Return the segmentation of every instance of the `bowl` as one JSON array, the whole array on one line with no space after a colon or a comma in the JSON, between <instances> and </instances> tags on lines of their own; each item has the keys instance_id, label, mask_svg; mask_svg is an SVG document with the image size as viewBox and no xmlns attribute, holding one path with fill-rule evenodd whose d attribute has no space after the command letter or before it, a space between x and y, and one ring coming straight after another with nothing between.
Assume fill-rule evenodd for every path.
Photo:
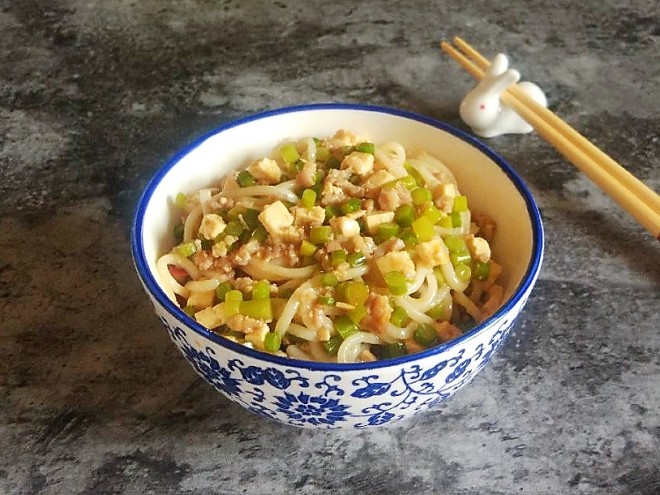
<instances>
[{"instance_id":1,"label":"bowl","mask_svg":"<svg viewBox=\"0 0 660 495\"><path fill-rule=\"evenodd\" d=\"M503 344L535 285L541 266L544 240L540 214L531 193L510 165L478 140L446 124L424 116L396 109L354 104L311 104L267 111L225 124L181 150L160 169L148 184L137 206L132 233L132 252L137 273L158 317L176 346L198 374L225 396L253 413L290 425L312 428L364 428L393 423L430 409L469 383ZM283 140L308 136L329 136L342 127L379 143L394 139L407 147L421 147L444 162L453 172L463 194L467 195L472 206L490 214L497 224L497 237L492 245L493 256L502 266L506 290L502 306L492 316L454 340L421 352L397 358L365 363L345 364L310 362L267 354L241 345L219 336L197 323L170 300L159 283L156 265L159 255L171 248L168 242L176 214L172 203L178 192L191 192L217 182L228 172L266 154Z\"/></svg>"}]
</instances>

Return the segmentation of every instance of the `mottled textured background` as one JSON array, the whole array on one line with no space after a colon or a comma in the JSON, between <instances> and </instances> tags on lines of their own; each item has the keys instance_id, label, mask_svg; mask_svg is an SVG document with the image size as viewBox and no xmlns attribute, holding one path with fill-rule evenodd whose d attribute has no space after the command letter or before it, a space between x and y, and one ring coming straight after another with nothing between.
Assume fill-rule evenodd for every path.
<instances>
[{"instance_id":1,"label":"mottled textured background","mask_svg":"<svg viewBox=\"0 0 660 495\"><path fill-rule=\"evenodd\" d=\"M367 1L57 0L0 0L0 494L417 494L496 495L515 494L660 494L660 249L658 243L536 135L498 137L488 143L519 171L540 203L548 236L545 263L539 284L509 342L472 384L435 410L398 426L369 431L315 432L275 425L241 410L204 383L177 352L153 314L133 272L128 240L132 214L143 185L168 156L197 136L230 119L261 110L304 102L337 101L383 104L419 112L463 127L456 109L473 81L437 48L440 40L459 33L489 56L503 50L521 72L547 90L551 107L652 187L660 189L660 9L656 0L614 0L498 2Z\"/></svg>"}]
</instances>

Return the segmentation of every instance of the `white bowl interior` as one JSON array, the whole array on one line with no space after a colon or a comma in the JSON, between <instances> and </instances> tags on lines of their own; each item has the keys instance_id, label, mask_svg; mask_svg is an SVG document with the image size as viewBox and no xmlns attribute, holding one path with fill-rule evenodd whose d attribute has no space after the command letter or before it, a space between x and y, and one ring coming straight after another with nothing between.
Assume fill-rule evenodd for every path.
<instances>
[{"instance_id":1,"label":"white bowl interior","mask_svg":"<svg viewBox=\"0 0 660 495\"><path fill-rule=\"evenodd\" d=\"M503 266L503 276L507 300L524 277L529 265L533 248L533 229L525 201L512 181L493 160L466 141L432 125L396 114L363 109L329 108L302 109L267 116L225 129L207 138L179 159L156 186L144 213L142 238L145 257L154 280L158 281L156 263L160 254L170 249L172 227L177 213L173 202L178 192L187 193L216 184L228 171L247 165L250 160L266 155L277 145L288 139L310 136L321 137L331 136L339 129L348 129L378 144L388 141L397 141L407 148L423 149L445 163L455 175L461 192L468 196L470 207L488 213L497 222L497 234L493 247L493 258Z\"/></svg>"}]
</instances>

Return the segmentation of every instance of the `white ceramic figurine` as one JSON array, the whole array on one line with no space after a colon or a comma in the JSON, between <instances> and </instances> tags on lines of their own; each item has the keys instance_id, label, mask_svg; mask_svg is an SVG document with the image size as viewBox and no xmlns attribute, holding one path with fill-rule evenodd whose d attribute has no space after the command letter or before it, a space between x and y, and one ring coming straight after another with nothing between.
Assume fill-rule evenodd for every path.
<instances>
[{"instance_id":1,"label":"white ceramic figurine","mask_svg":"<svg viewBox=\"0 0 660 495\"><path fill-rule=\"evenodd\" d=\"M459 113L464 122L471 127L474 133L479 136L489 138L504 134L519 133L529 133L534 129L514 111L500 101L500 96L509 86L518 82L520 78L519 72L513 69L508 69L508 58L503 54L498 54L493 60L485 75L476 87L467 94L461 103ZM544 93L536 84L529 82L522 82L517 85L542 106L547 107L547 100Z\"/></svg>"}]
</instances>

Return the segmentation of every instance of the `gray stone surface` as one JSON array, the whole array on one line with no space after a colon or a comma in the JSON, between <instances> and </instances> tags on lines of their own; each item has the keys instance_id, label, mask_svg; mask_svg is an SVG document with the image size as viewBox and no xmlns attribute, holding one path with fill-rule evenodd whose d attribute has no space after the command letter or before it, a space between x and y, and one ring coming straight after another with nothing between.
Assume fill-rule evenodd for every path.
<instances>
[{"instance_id":1,"label":"gray stone surface","mask_svg":"<svg viewBox=\"0 0 660 495\"><path fill-rule=\"evenodd\" d=\"M360 432L316 432L283 427L257 418L230 403L195 375L158 324L133 272L128 239L132 213L141 189L166 157L198 135L230 119L277 106L327 100L389 105L420 112L459 126L458 103L473 81L437 49L440 40L459 33L488 55L504 50L523 74L546 89L553 109L651 186L660 189L659 143L660 115L659 10L656 0L560 2L307 1L0 0L0 457L0 494L353 494L660 494L660 247L618 207L536 135L500 137L488 142L520 172L540 203L547 233L547 252L540 282L509 342L472 384L435 410L399 426Z\"/></svg>"}]
</instances>

